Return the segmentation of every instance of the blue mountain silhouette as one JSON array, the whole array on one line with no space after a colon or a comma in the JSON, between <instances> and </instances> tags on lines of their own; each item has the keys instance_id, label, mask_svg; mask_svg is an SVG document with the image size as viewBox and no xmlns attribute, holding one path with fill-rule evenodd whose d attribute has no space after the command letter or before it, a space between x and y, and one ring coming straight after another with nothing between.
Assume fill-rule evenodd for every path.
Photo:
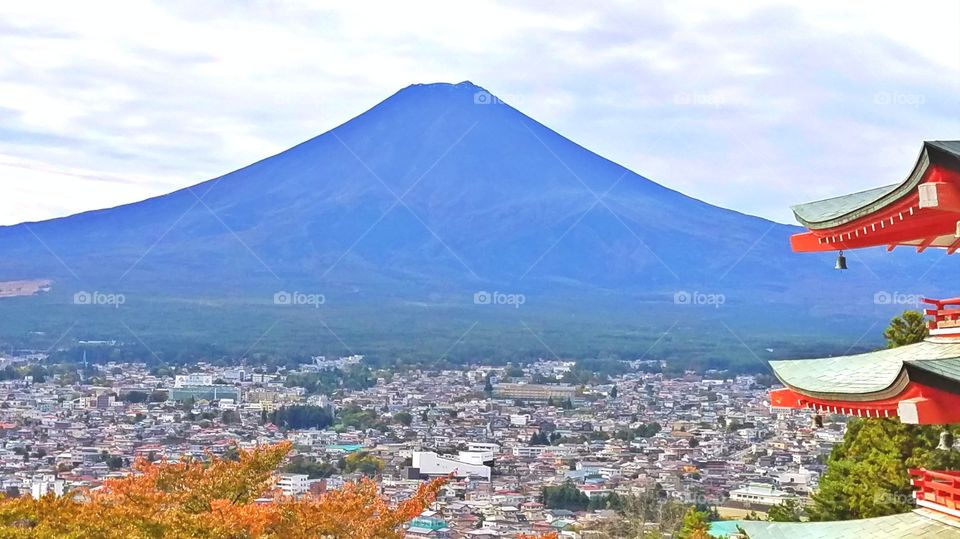
<instances>
[{"instance_id":1,"label":"blue mountain silhouette","mask_svg":"<svg viewBox=\"0 0 960 539\"><path fill-rule=\"evenodd\" d=\"M64 299L75 290L109 290L146 298L231 299L239 310L245 302L266 302L274 290L323 291L329 309L342 304L476 307L470 298L478 290L527 295L527 304L580 311L582 320L603 312L663 322L730 316L742 322L781 322L794 334L829 326L856 338L866 326L843 322L888 314L905 306L875 304L874 295L881 291L938 295L953 270L943 254L866 251L850 256L851 272L834 272L832 256L793 254L787 238L801 229L711 205L665 187L575 144L470 82L415 85L405 88L354 119L302 144L223 176L166 195L127 205L41 222L0 228L0 280L49 278L56 282L50 297ZM724 296L723 309L683 305L683 297Z\"/></svg>"}]
</instances>

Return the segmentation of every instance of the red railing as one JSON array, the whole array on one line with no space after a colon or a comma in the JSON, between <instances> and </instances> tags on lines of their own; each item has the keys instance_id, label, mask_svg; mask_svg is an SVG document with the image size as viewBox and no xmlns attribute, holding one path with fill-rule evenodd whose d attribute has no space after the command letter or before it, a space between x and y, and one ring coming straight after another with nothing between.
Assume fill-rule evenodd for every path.
<instances>
[{"instance_id":1,"label":"red railing","mask_svg":"<svg viewBox=\"0 0 960 539\"><path fill-rule=\"evenodd\" d=\"M917 489L915 493L916 499L934 504L953 511L960 511L960 471L932 471L921 468L909 470L912 485Z\"/></svg>"},{"instance_id":2,"label":"red railing","mask_svg":"<svg viewBox=\"0 0 960 539\"><path fill-rule=\"evenodd\" d=\"M925 314L934 318L928 324L928 328L932 330L937 329L950 329L960 332L960 298L955 298L939 300L923 298L923 302L933 305L934 309L925 309Z\"/></svg>"}]
</instances>

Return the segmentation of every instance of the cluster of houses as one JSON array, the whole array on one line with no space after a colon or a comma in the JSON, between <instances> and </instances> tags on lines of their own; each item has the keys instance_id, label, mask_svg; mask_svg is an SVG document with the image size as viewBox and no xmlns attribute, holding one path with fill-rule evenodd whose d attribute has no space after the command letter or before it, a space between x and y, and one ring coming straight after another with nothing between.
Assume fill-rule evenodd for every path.
<instances>
[{"instance_id":1,"label":"cluster of houses","mask_svg":"<svg viewBox=\"0 0 960 539\"><path fill-rule=\"evenodd\" d=\"M179 373L149 368L144 364L103 364L75 373L51 373L41 381L27 375L0 382L0 481L8 495L65 495L79 487L95 488L107 478L128 473L135 458L176 460L288 440L294 444L290 465L278 471L277 488L289 496L320 494L366 474L377 478L386 497L398 501L413 494L423 479L453 475L433 508L409 525L408 537L509 537L517 533L555 530L571 537L587 536L606 519L617 518L615 498L656 494L657 499L714 507L723 516L740 517L792 498L806 500L823 469L821 459L843 435L839 424L816 430L799 411L771 409L766 391L753 376L688 375L672 378L635 370L596 384L563 384L564 374L574 366L572 362L544 361L525 369L479 366L456 370L400 372L382 376L369 388L312 395L294 383L306 372L358 364L356 356L267 374L259 369L199 364ZM275 409L304 405L323 406L334 418L334 424L296 430L270 421ZM553 506L543 496L544 488L572 486L587 503L565 507ZM340 423L340 414L367 412L362 422ZM22 366L36 360L19 358L13 364ZM354 459L366 462L368 466L350 466Z\"/></svg>"}]
</instances>

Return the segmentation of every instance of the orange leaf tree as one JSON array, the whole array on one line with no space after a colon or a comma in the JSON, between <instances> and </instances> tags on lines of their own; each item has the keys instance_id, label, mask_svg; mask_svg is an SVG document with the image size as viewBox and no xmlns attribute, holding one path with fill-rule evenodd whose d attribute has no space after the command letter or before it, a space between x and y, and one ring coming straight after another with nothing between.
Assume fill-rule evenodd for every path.
<instances>
[{"instance_id":1,"label":"orange leaf tree","mask_svg":"<svg viewBox=\"0 0 960 539\"><path fill-rule=\"evenodd\" d=\"M445 479L422 484L413 497L393 506L381 496L378 486L368 479L348 484L341 490L295 499L273 494L274 472L290 450L289 442L250 451L241 451L238 460L215 459L153 464L141 459L134 464L134 473L123 478L109 479L100 488L75 492L60 498L49 495L39 499L26 497L0 500L0 538L101 538L105 539L200 538L262 538L399 539L402 535L401 526L418 515L434 500Z\"/></svg>"}]
</instances>

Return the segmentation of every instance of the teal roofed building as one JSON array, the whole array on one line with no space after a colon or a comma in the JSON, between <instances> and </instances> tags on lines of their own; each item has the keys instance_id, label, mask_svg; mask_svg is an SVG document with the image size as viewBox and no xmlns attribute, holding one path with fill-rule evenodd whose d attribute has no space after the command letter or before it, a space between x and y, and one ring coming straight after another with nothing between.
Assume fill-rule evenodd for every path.
<instances>
[{"instance_id":1,"label":"teal roofed building","mask_svg":"<svg viewBox=\"0 0 960 539\"><path fill-rule=\"evenodd\" d=\"M406 537L413 538L446 538L450 537L451 532L447 524L444 520L433 517L425 517L421 516L412 520L407 530Z\"/></svg>"},{"instance_id":2,"label":"teal roofed building","mask_svg":"<svg viewBox=\"0 0 960 539\"><path fill-rule=\"evenodd\" d=\"M726 520L717 521L711 522L707 533L712 537L720 539L732 539L740 537L738 527L741 521Z\"/></svg>"},{"instance_id":3,"label":"teal roofed building","mask_svg":"<svg viewBox=\"0 0 960 539\"><path fill-rule=\"evenodd\" d=\"M363 446L359 444L336 444L334 445L330 445L326 447L327 453L352 453L357 452L361 450Z\"/></svg>"}]
</instances>

